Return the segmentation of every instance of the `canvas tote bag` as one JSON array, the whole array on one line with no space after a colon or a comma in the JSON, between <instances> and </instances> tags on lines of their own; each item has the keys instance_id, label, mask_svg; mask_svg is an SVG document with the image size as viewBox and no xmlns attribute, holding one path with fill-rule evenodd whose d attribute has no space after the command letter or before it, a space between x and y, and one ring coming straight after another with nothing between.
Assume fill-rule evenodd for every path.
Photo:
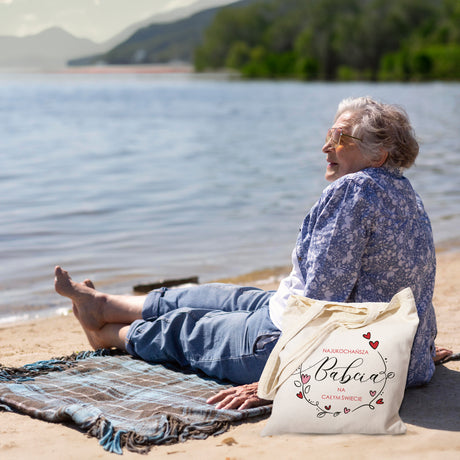
<instances>
[{"instance_id":1,"label":"canvas tote bag","mask_svg":"<svg viewBox=\"0 0 460 460\"><path fill-rule=\"evenodd\" d=\"M405 426L399 416L399 410L404 394L412 344L419 321L414 298L411 289L407 288L397 293L389 303L340 303L315 300L300 296L290 296L283 318L282 334L267 362L259 382L258 397L265 399L274 400L272 413L261 435L288 433L339 433L400 434L405 432Z\"/></svg>"}]
</instances>

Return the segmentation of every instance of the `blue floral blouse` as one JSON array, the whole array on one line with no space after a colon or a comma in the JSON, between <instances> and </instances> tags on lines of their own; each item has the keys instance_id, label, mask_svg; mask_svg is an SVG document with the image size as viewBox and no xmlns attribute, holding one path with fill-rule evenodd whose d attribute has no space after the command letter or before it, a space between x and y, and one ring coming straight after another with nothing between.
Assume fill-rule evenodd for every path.
<instances>
[{"instance_id":1,"label":"blue floral blouse","mask_svg":"<svg viewBox=\"0 0 460 460\"><path fill-rule=\"evenodd\" d=\"M428 382L434 373L433 355L436 330L436 321L432 301L435 277L435 253L431 225L420 198L398 168L369 168L344 176L330 184L305 218L296 243L294 267L291 277L298 278L283 283L304 287L303 295L310 298L343 302L387 302L401 289L411 287L415 298L420 321L413 345L407 381L407 387Z\"/></svg>"}]
</instances>

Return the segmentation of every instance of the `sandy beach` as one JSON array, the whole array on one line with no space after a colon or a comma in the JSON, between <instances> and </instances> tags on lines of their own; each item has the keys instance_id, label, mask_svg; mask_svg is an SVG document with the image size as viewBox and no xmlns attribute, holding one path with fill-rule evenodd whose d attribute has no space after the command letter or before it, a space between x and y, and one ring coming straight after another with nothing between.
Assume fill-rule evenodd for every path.
<instances>
[{"instance_id":1,"label":"sandy beach","mask_svg":"<svg viewBox=\"0 0 460 460\"><path fill-rule=\"evenodd\" d=\"M174 445L153 447L147 456L151 458L186 459L202 459L204 454L208 459L248 459L252 458L275 459L296 459L306 457L312 452L319 459L355 458L360 459L378 459L395 457L413 459L458 459L460 450L460 361L452 361L438 367L433 380L428 386L407 391L401 411L401 416L407 426L407 434L398 436L332 435L286 435L263 438L259 435L267 419L246 422L232 427L224 434L201 441L194 440ZM74 427L48 423L14 413L0 412L0 459L92 459L114 458L114 454L106 453L95 438L90 438ZM90 349L76 319L70 313L68 316L56 317L0 328L0 363L7 366L17 366L58 356L68 355L73 352ZM460 253L457 248L439 248L437 256L438 265L434 301L438 324L437 344L460 353L460 282ZM275 289L277 284L266 282L258 285L265 289ZM125 451L124 458L140 458L138 454ZM251 277L238 280L253 285Z\"/></svg>"}]
</instances>

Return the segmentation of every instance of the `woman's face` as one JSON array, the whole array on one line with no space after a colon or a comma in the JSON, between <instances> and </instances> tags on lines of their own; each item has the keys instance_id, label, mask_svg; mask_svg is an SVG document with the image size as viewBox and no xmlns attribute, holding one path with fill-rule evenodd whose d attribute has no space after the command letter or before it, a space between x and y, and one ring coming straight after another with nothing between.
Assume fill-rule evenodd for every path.
<instances>
[{"instance_id":1,"label":"woman's face","mask_svg":"<svg viewBox=\"0 0 460 460\"><path fill-rule=\"evenodd\" d=\"M327 156L327 160L328 164L326 170L325 179L331 182L336 180L344 175L359 171L371 166L371 161L363 155L359 148L357 143L361 141L345 136L351 134L350 112L345 112L334 123L333 128L341 128L343 133L339 146L335 144L332 139L325 143L322 150Z\"/></svg>"}]
</instances>

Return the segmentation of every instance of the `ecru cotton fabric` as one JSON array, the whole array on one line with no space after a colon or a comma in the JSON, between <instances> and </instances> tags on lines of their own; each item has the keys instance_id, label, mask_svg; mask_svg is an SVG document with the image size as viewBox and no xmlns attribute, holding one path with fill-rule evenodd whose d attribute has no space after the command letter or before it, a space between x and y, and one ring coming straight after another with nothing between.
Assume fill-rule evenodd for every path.
<instances>
[{"instance_id":1,"label":"ecru cotton fabric","mask_svg":"<svg viewBox=\"0 0 460 460\"><path fill-rule=\"evenodd\" d=\"M274 399L272 414L262 434L269 435L284 433L335 433L400 434L405 432L405 427L398 414L404 393L412 344L419 320L412 291L409 287L395 295L389 303L339 303L315 300L300 296L290 296L283 320L283 332L264 369L259 384L259 398Z\"/></svg>"}]
</instances>

